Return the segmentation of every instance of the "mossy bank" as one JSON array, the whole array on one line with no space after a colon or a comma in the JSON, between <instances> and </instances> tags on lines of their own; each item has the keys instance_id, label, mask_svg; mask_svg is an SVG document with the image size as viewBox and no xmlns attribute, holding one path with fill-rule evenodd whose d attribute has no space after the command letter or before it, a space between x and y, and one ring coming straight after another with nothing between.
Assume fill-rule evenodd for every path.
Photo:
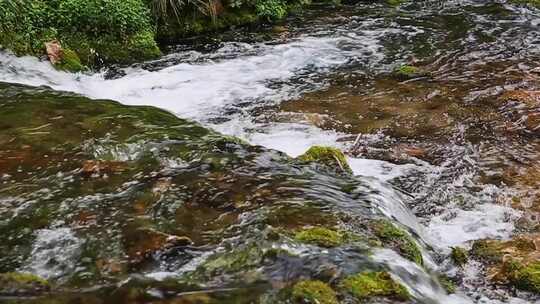
<instances>
[{"instance_id":1,"label":"mossy bank","mask_svg":"<svg viewBox=\"0 0 540 304\"><path fill-rule=\"evenodd\" d=\"M3 0L0 3L0 48L8 49L18 55L27 55L42 56L47 54L45 43L57 40L62 47L62 51L59 55L64 62L56 65L61 70L81 71L83 65L90 68L113 63L131 63L157 58L162 53L158 44L175 43L186 37L224 29L234 26L264 22L272 22L283 18L288 13L308 5L311 0L206 0L195 2L152 0L57 0L53 1L37 0L24 1L20 0L7 1Z\"/></svg>"}]
</instances>

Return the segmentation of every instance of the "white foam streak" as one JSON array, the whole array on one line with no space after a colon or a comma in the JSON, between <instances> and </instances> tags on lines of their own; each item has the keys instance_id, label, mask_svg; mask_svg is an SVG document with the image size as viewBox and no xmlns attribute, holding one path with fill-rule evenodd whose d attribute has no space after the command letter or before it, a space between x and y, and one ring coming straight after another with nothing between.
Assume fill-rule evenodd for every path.
<instances>
[{"instance_id":1,"label":"white foam streak","mask_svg":"<svg viewBox=\"0 0 540 304\"><path fill-rule=\"evenodd\" d=\"M76 264L81 253L82 240L78 239L70 228L59 228L57 229L44 229L38 230L29 260L21 270L33 273L46 279L56 279L72 273L75 270Z\"/></svg>"}]
</instances>

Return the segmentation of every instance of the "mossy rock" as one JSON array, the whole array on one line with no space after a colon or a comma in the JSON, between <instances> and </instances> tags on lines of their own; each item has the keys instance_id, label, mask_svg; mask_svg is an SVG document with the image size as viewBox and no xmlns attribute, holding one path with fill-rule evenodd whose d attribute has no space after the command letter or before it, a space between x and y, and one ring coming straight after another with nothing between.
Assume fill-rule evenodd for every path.
<instances>
[{"instance_id":1,"label":"mossy rock","mask_svg":"<svg viewBox=\"0 0 540 304\"><path fill-rule=\"evenodd\" d=\"M298 157L299 160L305 162L316 162L323 165L336 170L336 171L341 172L352 174L352 170L349 165L343 152L336 148L320 146L313 146L307 151L302 155Z\"/></svg>"},{"instance_id":2,"label":"mossy rock","mask_svg":"<svg viewBox=\"0 0 540 304\"><path fill-rule=\"evenodd\" d=\"M397 250L399 254L421 266L423 265L423 258L420 249L414 240L410 235L387 220L376 220L372 222L371 226L374 233L381 241L385 247L389 247Z\"/></svg>"},{"instance_id":3,"label":"mossy rock","mask_svg":"<svg viewBox=\"0 0 540 304\"><path fill-rule=\"evenodd\" d=\"M451 254L450 256L455 265L460 266L460 267L464 265L468 262L468 254L466 250L464 248L460 247L452 247L451 250Z\"/></svg>"},{"instance_id":4,"label":"mossy rock","mask_svg":"<svg viewBox=\"0 0 540 304\"><path fill-rule=\"evenodd\" d=\"M375 297L386 297L402 301L410 300L410 295L407 289L402 285L393 280L389 273L383 271L381 272L364 272L347 277L342 283L343 289L359 300L363 300Z\"/></svg>"},{"instance_id":5,"label":"mossy rock","mask_svg":"<svg viewBox=\"0 0 540 304\"><path fill-rule=\"evenodd\" d=\"M470 253L473 256L485 262L492 263L502 262L503 253L501 251L500 241L492 240L478 240L473 243Z\"/></svg>"},{"instance_id":6,"label":"mossy rock","mask_svg":"<svg viewBox=\"0 0 540 304\"><path fill-rule=\"evenodd\" d=\"M506 274L511 285L512 285L519 289L536 293L540 293L540 261L535 261L528 264L522 264L516 260L510 260L505 262L503 266L503 270Z\"/></svg>"},{"instance_id":7,"label":"mossy rock","mask_svg":"<svg viewBox=\"0 0 540 304\"><path fill-rule=\"evenodd\" d=\"M76 33L72 34L64 34L61 38L62 42L66 44L78 54L84 64L91 66L102 64L116 63L127 64L140 61L149 60L157 58L162 54L154 39L154 33L150 31L144 31L132 35L121 41L112 36L104 34L98 37L89 37L83 34Z\"/></svg>"},{"instance_id":8,"label":"mossy rock","mask_svg":"<svg viewBox=\"0 0 540 304\"><path fill-rule=\"evenodd\" d=\"M315 245L328 248L332 247L336 247L344 243L345 237L343 233L333 230L321 227L311 227L313 228L308 228L298 231L295 236L295 239L301 242Z\"/></svg>"},{"instance_id":9,"label":"mossy rock","mask_svg":"<svg viewBox=\"0 0 540 304\"><path fill-rule=\"evenodd\" d=\"M409 65L402 65L394 70L393 75L395 77L398 79L403 80L413 79L415 78L426 77L430 76L430 73L426 71L421 68Z\"/></svg>"},{"instance_id":10,"label":"mossy rock","mask_svg":"<svg viewBox=\"0 0 540 304\"><path fill-rule=\"evenodd\" d=\"M439 275L438 278L439 282L444 289L445 289L447 293L452 294L456 292L457 287L455 282L449 277L445 275Z\"/></svg>"},{"instance_id":11,"label":"mossy rock","mask_svg":"<svg viewBox=\"0 0 540 304\"><path fill-rule=\"evenodd\" d=\"M49 283L44 279L38 276L28 273L11 272L7 273L0 274L0 295L33 295L49 291L50 287Z\"/></svg>"},{"instance_id":12,"label":"mossy rock","mask_svg":"<svg viewBox=\"0 0 540 304\"><path fill-rule=\"evenodd\" d=\"M492 240L486 239L482 240L478 240L474 242L470 251L470 254L480 260L486 263L502 263L504 254L507 254L515 258L523 258L535 252L536 248L534 241L526 237L518 237L508 241Z\"/></svg>"},{"instance_id":13,"label":"mossy rock","mask_svg":"<svg viewBox=\"0 0 540 304\"><path fill-rule=\"evenodd\" d=\"M71 72L79 72L85 70L85 66L81 63L81 61L79 57L75 52L70 49L64 49L63 52L62 57L60 62L54 65L56 69Z\"/></svg>"},{"instance_id":14,"label":"mossy rock","mask_svg":"<svg viewBox=\"0 0 540 304\"><path fill-rule=\"evenodd\" d=\"M292 290L292 299L294 303L313 304L339 304L335 291L325 283L320 281L302 281L295 284Z\"/></svg>"},{"instance_id":15,"label":"mossy rock","mask_svg":"<svg viewBox=\"0 0 540 304\"><path fill-rule=\"evenodd\" d=\"M535 7L540 8L540 0L510 0L510 2L515 4L522 5L527 5Z\"/></svg>"}]
</instances>

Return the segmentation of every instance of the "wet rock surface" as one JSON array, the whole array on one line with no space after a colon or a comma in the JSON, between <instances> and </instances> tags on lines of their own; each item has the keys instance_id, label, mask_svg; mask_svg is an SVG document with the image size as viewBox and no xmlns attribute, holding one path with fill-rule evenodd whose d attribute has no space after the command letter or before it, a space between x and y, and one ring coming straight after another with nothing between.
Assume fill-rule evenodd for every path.
<instances>
[{"instance_id":1,"label":"wet rock surface","mask_svg":"<svg viewBox=\"0 0 540 304\"><path fill-rule=\"evenodd\" d=\"M329 157L333 171L312 165L318 159L296 160L275 151L248 145L232 138L225 137L164 111L148 107L128 107L112 101L90 100L73 94L7 84L0 84L1 155L10 160L2 165L3 176L8 176L0 186L2 209L0 227L0 267L3 279L13 277L12 273L21 269L42 275L56 287L52 290L41 280L26 280L21 287L8 285L3 294L14 295L29 293L55 303L70 303L75 300L102 303L111 297L118 303L140 303L151 301L158 303L249 303L256 300L275 301L322 297L326 304L348 293L337 286L345 276L386 266L371 259L370 248L384 247L395 248L395 243L368 241L379 235L365 228L368 220L384 216L369 192L377 192L361 180L341 172L346 164L343 157ZM312 284L297 285L306 280L314 280L330 286L311 292ZM6 303L41 303L39 299L10 299Z\"/></svg>"}]
</instances>

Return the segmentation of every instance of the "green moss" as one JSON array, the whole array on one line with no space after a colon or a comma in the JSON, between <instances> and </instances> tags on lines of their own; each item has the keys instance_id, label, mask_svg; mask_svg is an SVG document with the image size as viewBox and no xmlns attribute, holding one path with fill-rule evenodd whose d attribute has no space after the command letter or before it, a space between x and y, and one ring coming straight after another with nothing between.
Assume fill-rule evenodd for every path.
<instances>
[{"instance_id":1,"label":"green moss","mask_svg":"<svg viewBox=\"0 0 540 304\"><path fill-rule=\"evenodd\" d=\"M337 296L334 290L326 284L320 281L302 281L295 284L292 290L292 298L295 303L324 304L338 304Z\"/></svg>"},{"instance_id":2,"label":"green moss","mask_svg":"<svg viewBox=\"0 0 540 304\"><path fill-rule=\"evenodd\" d=\"M473 243L470 253L472 255L485 261L485 262L494 263L502 261L503 253L499 250L501 249L500 242L492 240L478 240Z\"/></svg>"},{"instance_id":3,"label":"green moss","mask_svg":"<svg viewBox=\"0 0 540 304\"><path fill-rule=\"evenodd\" d=\"M400 0L386 0L387 3L392 6L398 6L400 5L402 1Z\"/></svg>"},{"instance_id":4,"label":"green moss","mask_svg":"<svg viewBox=\"0 0 540 304\"><path fill-rule=\"evenodd\" d=\"M95 38L82 34L71 34L62 36L62 40L72 49L78 53L82 62L89 66L93 66L97 63L123 63L128 64L136 61L153 59L159 57L161 53L155 41L153 32L146 31L127 37L129 38L120 41L110 35L105 34Z\"/></svg>"},{"instance_id":5,"label":"green moss","mask_svg":"<svg viewBox=\"0 0 540 304\"><path fill-rule=\"evenodd\" d=\"M48 282L42 278L32 274L28 273L11 272L7 273L0 274L0 294L15 295L30 294L34 294L45 291L49 290L50 286Z\"/></svg>"},{"instance_id":6,"label":"green moss","mask_svg":"<svg viewBox=\"0 0 540 304\"><path fill-rule=\"evenodd\" d=\"M64 49L61 61L57 64L55 66L57 69L67 71L74 72L78 72L84 70L84 66L82 64L80 59L77 54L73 51L69 49Z\"/></svg>"},{"instance_id":7,"label":"green moss","mask_svg":"<svg viewBox=\"0 0 540 304\"><path fill-rule=\"evenodd\" d=\"M316 162L338 170L342 172L351 173L352 175L352 170L347 162L345 155L339 149L330 147L318 146L313 146L307 151L302 155L297 158L300 160L306 162Z\"/></svg>"},{"instance_id":8,"label":"green moss","mask_svg":"<svg viewBox=\"0 0 540 304\"><path fill-rule=\"evenodd\" d=\"M244 270L248 270L249 268L257 266L264 259L264 252L259 248L254 246L250 246L246 248L240 248L232 251L214 254L204 263L199 268L199 272L203 273L207 276L211 276L224 273L232 273Z\"/></svg>"},{"instance_id":9,"label":"green moss","mask_svg":"<svg viewBox=\"0 0 540 304\"><path fill-rule=\"evenodd\" d=\"M540 7L540 0L510 0L510 2L515 4L522 5L528 5L536 7Z\"/></svg>"},{"instance_id":10,"label":"green moss","mask_svg":"<svg viewBox=\"0 0 540 304\"><path fill-rule=\"evenodd\" d=\"M536 261L528 264L529 265L522 265L515 261L512 261L505 263L505 269L509 276L511 284L519 289L533 292L540 293L540 261Z\"/></svg>"},{"instance_id":11,"label":"green moss","mask_svg":"<svg viewBox=\"0 0 540 304\"><path fill-rule=\"evenodd\" d=\"M450 256L453 262L458 266L462 266L466 264L468 260L468 255L467 251L463 248L459 247L452 247L451 250L451 254Z\"/></svg>"},{"instance_id":12,"label":"green moss","mask_svg":"<svg viewBox=\"0 0 540 304\"><path fill-rule=\"evenodd\" d=\"M344 235L341 233L336 231L321 227L314 227L302 230L296 233L295 239L301 242L312 244L322 247L328 247L326 248L335 247L341 245L344 241Z\"/></svg>"},{"instance_id":13,"label":"green moss","mask_svg":"<svg viewBox=\"0 0 540 304\"><path fill-rule=\"evenodd\" d=\"M420 68L409 65L402 65L393 72L394 76L399 79L409 79L421 77L425 77L430 75L428 72Z\"/></svg>"},{"instance_id":14,"label":"green moss","mask_svg":"<svg viewBox=\"0 0 540 304\"><path fill-rule=\"evenodd\" d=\"M410 299L410 295L406 288L393 280L391 276L386 272L363 272L346 278L342 283L343 288L352 295L358 299L362 300L374 297L387 297L399 300L406 300Z\"/></svg>"},{"instance_id":15,"label":"green moss","mask_svg":"<svg viewBox=\"0 0 540 304\"><path fill-rule=\"evenodd\" d=\"M404 257L420 265L423 265L423 260L421 252L417 244L410 235L387 220L377 220L372 222L372 228L375 235L381 240L384 245L394 248Z\"/></svg>"},{"instance_id":16,"label":"green moss","mask_svg":"<svg viewBox=\"0 0 540 304\"><path fill-rule=\"evenodd\" d=\"M440 275L438 278L441 285L447 292L447 293L452 294L456 292L457 287L455 283L452 279L445 275Z\"/></svg>"},{"instance_id":17,"label":"green moss","mask_svg":"<svg viewBox=\"0 0 540 304\"><path fill-rule=\"evenodd\" d=\"M105 59L103 63L128 63L155 58L161 54L154 39L154 27L151 21L149 11L142 0L64 0L52 1L30 0L22 2L16 7L0 1L0 20L7 20L5 28L0 33L0 44L5 48L12 50L18 55L32 55L39 56L45 54L44 43L55 39L59 40L64 48L73 52L58 67L63 70L78 71L82 69L80 62L91 67L96 59ZM95 57L94 53L103 54L103 58ZM77 56L82 60L77 60Z\"/></svg>"}]
</instances>

